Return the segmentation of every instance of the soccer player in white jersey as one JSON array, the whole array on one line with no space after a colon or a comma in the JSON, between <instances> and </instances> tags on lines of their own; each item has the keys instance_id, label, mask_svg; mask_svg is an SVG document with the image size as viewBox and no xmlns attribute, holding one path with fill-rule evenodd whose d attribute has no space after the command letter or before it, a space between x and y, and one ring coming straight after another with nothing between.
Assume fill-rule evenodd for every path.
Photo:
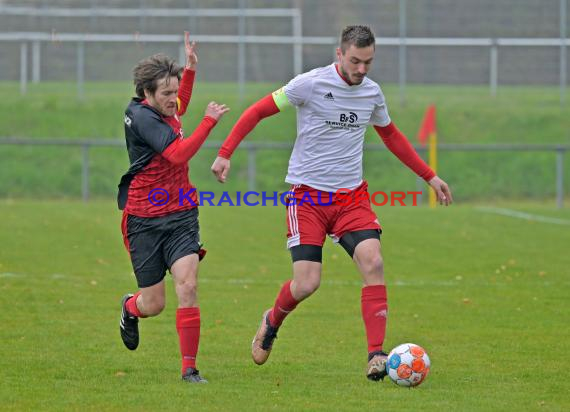
<instances>
[{"instance_id":1,"label":"soccer player in white jersey","mask_svg":"<svg viewBox=\"0 0 570 412\"><path fill-rule=\"evenodd\" d=\"M336 63L299 75L282 88L256 102L243 113L222 146L211 170L220 182L225 182L229 172L231 155L246 135L264 118L278 113L288 106L294 106L297 111L297 137L289 163L286 181L292 185L287 208L288 240L287 244L293 260L293 279L283 284L273 307L264 312L261 323L252 343L252 355L254 362L261 365L268 359L277 332L283 321L299 303L315 292L320 284L322 261L322 248L327 234L344 248L354 261L362 276L361 308L367 337L368 351L367 378L377 381L385 377L386 354L383 350L387 316L387 298L380 244L381 227L370 205L367 184L362 175L362 164L364 136L367 125L373 126L389 149L406 165L425 180L436 192L440 203L447 205L452 201L450 189L417 154L405 136L401 133L390 119L383 94L378 84L366 77L375 55L375 37L368 26L348 26L342 31Z\"/></svg>"}]
</instances>

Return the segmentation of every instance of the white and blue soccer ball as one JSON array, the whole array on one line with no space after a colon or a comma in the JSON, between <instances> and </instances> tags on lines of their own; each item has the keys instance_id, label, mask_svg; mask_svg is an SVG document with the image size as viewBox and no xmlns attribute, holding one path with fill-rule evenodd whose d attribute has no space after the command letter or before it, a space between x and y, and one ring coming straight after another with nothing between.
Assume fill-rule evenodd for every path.
<instances>
[{"instance_id":1,"label":"white and blue soccer ball","mask_svg":"<svg viewBox=\"0 0 570 412\"><path fill-rule=\"evenodd\" d=\"M428 355L424 349L418 345L411 343L405 343L396 347L389 353L386 368L388 375L393 382L400 386L409 387L419 386L426 378L430 370L430 360Z\"/></svg>"}]
</instances>

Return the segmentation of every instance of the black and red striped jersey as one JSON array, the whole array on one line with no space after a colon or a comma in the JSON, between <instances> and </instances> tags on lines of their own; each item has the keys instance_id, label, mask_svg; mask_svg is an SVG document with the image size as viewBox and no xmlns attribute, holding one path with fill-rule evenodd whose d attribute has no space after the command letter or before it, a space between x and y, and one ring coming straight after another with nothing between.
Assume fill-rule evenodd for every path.
<instances>
[{"instance_id":1,"label":"black and red striped jersey","mask_svg":"<svg viewBox=\"0 0 570 412\"><path fill-rule=\"evenodd\" d=\"M189 170L188 163L176 164L168 161L162 154L175 140L184 138L180 117L185 111L190 99L194 76L194 71L185 70L180 85L178 95L178 112L173 116L164 116L142 99L133 97L125 112L124 124L126 144L130 162L129 170L122 176L119 186L118 201L119 208L129 214L142 217L152 217L161 216L195 207L198 203L196 190L190 181L188 175ZM155 189L162 189L162 196L159 202L151 202L149 198ZM185 194L191 192L183 202L179 201L179 194L181 190ZM164 200L168 193L168 202Z\"/></svg>"}]
</instances>

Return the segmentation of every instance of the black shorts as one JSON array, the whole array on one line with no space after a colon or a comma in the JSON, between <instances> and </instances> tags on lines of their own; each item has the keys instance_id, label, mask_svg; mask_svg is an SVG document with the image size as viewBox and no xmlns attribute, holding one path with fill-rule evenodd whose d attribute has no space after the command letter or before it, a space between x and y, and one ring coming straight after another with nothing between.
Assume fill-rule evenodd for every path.
<instances>
[{"instance_id":1,"label":"black shorts","mask_svg":"<svg viewBox=\"0 0 570 412\"><path fill-rule=\"evenodd\" d=\"M177 259L199 252L200 246L198 215L198 207L160 217L147 218L128 215L126 228L130 255L138 286L142 288L152 286L162 281L166 274L166 270L171 268Z\"/></svg>"}]
</instances>

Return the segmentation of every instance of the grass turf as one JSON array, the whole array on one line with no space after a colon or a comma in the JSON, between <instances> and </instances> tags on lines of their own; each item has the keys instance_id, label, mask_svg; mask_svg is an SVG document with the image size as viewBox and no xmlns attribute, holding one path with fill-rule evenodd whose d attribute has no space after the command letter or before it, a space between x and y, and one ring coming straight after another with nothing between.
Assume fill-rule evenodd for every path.
<instances>
[{"instance_id":1,"label":"grass turf","mask_svg":"<svg viewBox=\"0 0 570 412\"><path fill-rule=\"evenodd\" d=\"M390 308L386 349L408 341L425 346L432 360L432 372L423 385L412 390L397 387L390 382L374 383L364 379L366 344L360 312L360 284L357 271L340 247L327 243L324 253L323 280L320 290L286 320L268 363L260 368L252 363L248 349L263 310L271 305L282 282L290 277L290 260L285 249L284 207L201 207L201 233L210 254L200 267L200 297L203 320L198 366L211 384L192 387L180 381L177 338L174 323L175 300L171 281L167 276L167 309L157 318L141 320L141 344L135 353L124 349L118 334L119 297L136 287L127 254L123 248L119 228L120 216L112 202L36 201L1 201L0 206L0 333L2 382L0 393L2 410L182 410L379 410L569 410L568 387L570 364L567 357L569 272L570 260L567 253L570 236L567 226L532 222L483 212L471 206L443 208L385 207L376 209L384 228L383 245ZM539 204L517 205L518 210L570 220L569 210L557 211Z\"/></svg>"}]
</instances>

